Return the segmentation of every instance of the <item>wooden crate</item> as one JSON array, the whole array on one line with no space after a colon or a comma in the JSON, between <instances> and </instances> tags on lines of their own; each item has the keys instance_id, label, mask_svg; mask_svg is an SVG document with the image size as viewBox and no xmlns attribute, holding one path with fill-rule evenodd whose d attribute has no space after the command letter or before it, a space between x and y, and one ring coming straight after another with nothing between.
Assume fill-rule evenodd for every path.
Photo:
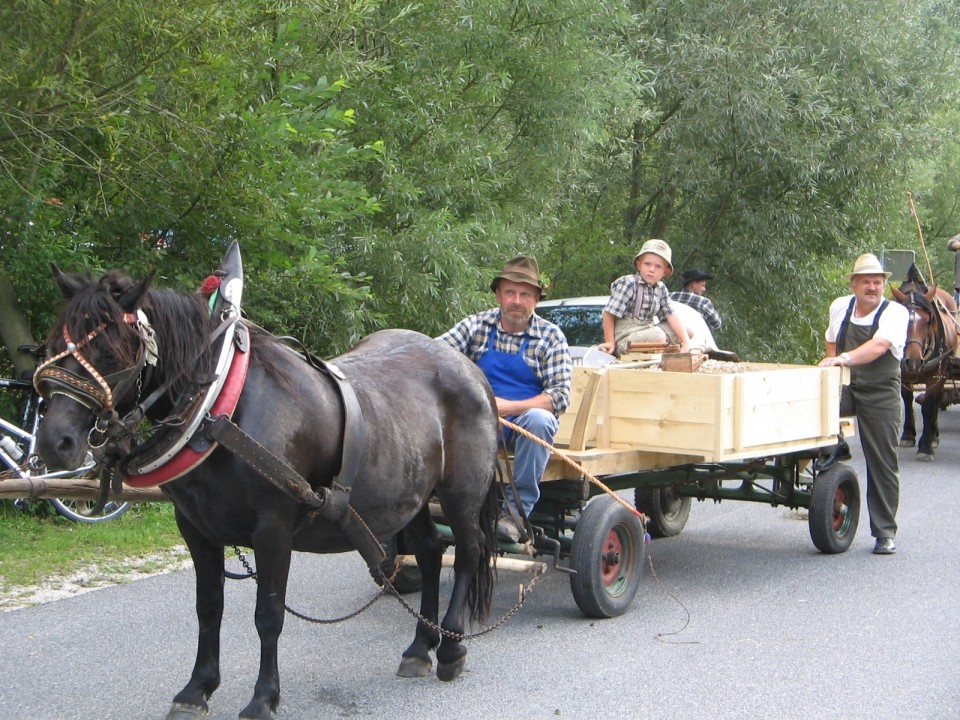
<instances>
[{"instance_id":1,"label":"wooden crate","mask_svg":"<svg viewBox=\"0 0 960 720\"><path fill-rule=\"evenodd\" d=\"M606 451L633 450L669 457L672 462L720 462L767 456L835 444L840 423L839 401L844 369L772 364L752 364L747 371L725 374L657 372L613 366L602 368L575 368L571 408L562 418L556 444L578 453L594 448Z\"/></svg>"}]
</instances>

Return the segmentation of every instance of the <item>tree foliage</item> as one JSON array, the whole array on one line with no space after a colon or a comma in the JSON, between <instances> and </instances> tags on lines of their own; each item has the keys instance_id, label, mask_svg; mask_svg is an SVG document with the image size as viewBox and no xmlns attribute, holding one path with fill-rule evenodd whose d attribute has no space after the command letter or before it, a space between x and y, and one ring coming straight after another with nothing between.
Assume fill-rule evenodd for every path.
<instances>
[{"instance_id":1,"label":"tree foliage","mask_svg":"<svg viewBox=\"0 0 960 720\"><path fill-rule=\"evenodd\" d=\"M712 290L728 322L720 337L748 355L766 359L807 360L814 358L830 298L845 291L837 267L863 251L879 251L911 229L903 223L910 159L945 83L951 83L942 54L931 55L924 22L930 7L896 2L819 2L778 4L755 0L721 2L646 2L635 32L625 40L645 65L658 71L650 94L614 133L592 176L606 178L573 202L572 218L558 253L584 258L604 248L602 269L594 279L597 292L615 275L624 273L643 238L658 236L671 242L676 267L707 266L717 278ZM565 285L577 281L565 273Z\"/></svg>"},{"instance_id":2,"label":"tree foliage","mask_svg":"<svg viewBox=\"0 0 960 720\"><path fill-rule=\"evenodd\" d=\"M0 10L0 227L0 329L7 347L44 332L58 303L47 267L122 267L140 274L156 266L165 286L195 289L233 237L241 241L247 278L246 309L253 319L273 330L302 336L317 353L334 354L377 326L405 326L436 334L464 314L490 304L489 279L508 257L533 252L554 283L553 295L604 293L647 236L662 236L673 245L676 267L707 266L717 277L714 297L727 319L720 343L760 360L814 359L830 298L843 291L842 272L858 252L916 243L904 198L913 190L943 267L942 239L955 233L957 144L953 120L958 48L956 8L941 0L852 0L847 3L679 0L425 0L402 5L384 0L332 0L147 3L142 0L9 0Z\"/></svg>"}]
</instances>

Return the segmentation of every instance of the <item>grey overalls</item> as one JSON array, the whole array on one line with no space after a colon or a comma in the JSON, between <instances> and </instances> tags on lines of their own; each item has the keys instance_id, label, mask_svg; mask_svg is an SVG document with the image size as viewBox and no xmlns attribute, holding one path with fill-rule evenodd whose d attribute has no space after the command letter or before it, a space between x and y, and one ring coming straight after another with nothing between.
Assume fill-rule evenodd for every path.
<instances>
[{"instance_id":1,"label":"grey overalls","mask_svg":"<svg viewBox=\"0 0 960 720\"><path fill-rule=\"evenodd\" d=\"M897 531L896 516L899 499L898 435L902 424L903 409L900 391L900 362L888 351L870 363L851 367L851 383L842 389L840 415L856 414L867 471L867 487L866 494L872 535L876 538L894 537ZM876 331L881 309L872 327L850 324L848 313L838 339L837 354L853 350L871 339Z\"/></svg>"}]
</instances>

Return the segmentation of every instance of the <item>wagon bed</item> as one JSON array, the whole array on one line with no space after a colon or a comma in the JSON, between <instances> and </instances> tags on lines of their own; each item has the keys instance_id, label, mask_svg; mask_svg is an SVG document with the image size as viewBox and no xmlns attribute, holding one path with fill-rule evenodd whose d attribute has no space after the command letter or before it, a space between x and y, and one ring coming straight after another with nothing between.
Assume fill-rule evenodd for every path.
<instances>
[{"instance_id":1,"label":"wagon bed","mask_svg":"<svg viewBox=\"0 0 960 720\"><path fill-rule=\"evenodd\" d=\"M620 365L574 368L571 406L561 420L553 453L541 484L541 496L530 521L542 533L522 552L569 557L574 597L582 611L591 617L610 617L626 611L637 589L645 548L644 531L657 538L678 534L686 524L692 499L741 500L808 510L811 539L823 553L844 552L853 541L859 517L860 489L854 470L841 463L819 473L813 460L837 441L840 433L849 438L855 431L854 420L839 416L840 392L849 375L845 368L753 363L733 365L735 372L665 372ZM586 476L590 475L612 491L633 490L635 507L647 517L640 531L631 523L640 521ZM521 547L500 545L505 552L520 551Z\"/></svg>"}]
</instances>

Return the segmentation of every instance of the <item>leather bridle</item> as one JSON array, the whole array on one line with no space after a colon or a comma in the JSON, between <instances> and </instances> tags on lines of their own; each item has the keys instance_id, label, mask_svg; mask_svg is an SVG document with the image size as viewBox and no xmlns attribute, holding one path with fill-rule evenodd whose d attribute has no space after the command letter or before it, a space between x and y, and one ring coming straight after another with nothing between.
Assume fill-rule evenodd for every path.
<instances>
[{"instance_id":1,"label":"leather bridle","mask_svg":"<svg viewBox=\"0 0 960 720\"><path fill-rule=\"evenodd\" d=\"M34 385L38 393L46 400L57 394L66 396L93 411L97 418L88 440L91 447L101 447L105 441L107 430L111 424L120 422L115 407L116 400L125 396L134 384L141 384L144 367L157 365L158 350L154 331L143 311L138 309L135 313L123 313L122 320L136 330L140 341L137 359L133 366L104 377L81 351L108 326L103 322L78 342L74 342L65 323L62 332L66 346L64 350L42 362L34 373ZM71 355L90 377L90 380L56 364ZM98 442L94 441L94 432L104 436L104 440Z\"/></svg>"}]
</instances>

